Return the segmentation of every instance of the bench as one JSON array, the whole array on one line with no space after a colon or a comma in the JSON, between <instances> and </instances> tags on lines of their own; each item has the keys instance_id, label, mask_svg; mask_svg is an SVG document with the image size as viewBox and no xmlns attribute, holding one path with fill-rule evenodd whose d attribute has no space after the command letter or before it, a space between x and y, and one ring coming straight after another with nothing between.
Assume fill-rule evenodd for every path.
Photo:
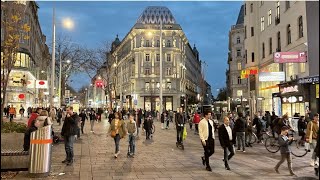
<instances>
[{"instance_id":1,"label":"bench","mask_svg":"<svg viewBox=\"0 0 320 180\"><path fill-rule=\"evenodd\" d=\"M24 171L28 170L29 166L29 160L30 162L29 156L29 152L27 151L23 151L24 133L1 133L1 171Z\"/></svg>"}]
</instances>

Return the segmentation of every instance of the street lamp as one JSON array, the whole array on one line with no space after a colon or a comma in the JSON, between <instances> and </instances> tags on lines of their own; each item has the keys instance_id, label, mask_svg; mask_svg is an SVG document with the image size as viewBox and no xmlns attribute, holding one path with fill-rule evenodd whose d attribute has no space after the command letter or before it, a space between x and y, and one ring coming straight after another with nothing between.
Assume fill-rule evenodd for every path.
<instances>
[{"instance_id":1,"label":"street lamp","mask_svg":"<svg viewBox=\"0 0 320 180\"><path fill-rule=\"evenodd\" d=\"M59 107L61 107L61 93L62 79L62 63L61 54L60 52L59 59L59 87L58 92L59 98L58 102L59 100ZM62 61L65 62L68 64L72 63L71 62L71 60L66 60L68 61Z\"/></svg>"},{"instance_id":2,"label":"street lamp","mask_svg":"<svg viewBox=\"0 0 320 180\"><path fill-rule=\"evenodd\" d=\"M53 107L54 105L54 97L55 93L53 86L54 88L55 74L55 62L56 64L55 55L55 49L56 39L55 37L56 33L56 29L55 12L55 8L53 8L53 16L52 33L52 56L51 73L51 81L50 102L50 106ZM62 23L62 26L68 29L74 28L73 27L73 23L69 17L68 20L64 20L63 19L64 23ZM59 85L60 87L60 84Z\"/></svg>"}]
</instances>

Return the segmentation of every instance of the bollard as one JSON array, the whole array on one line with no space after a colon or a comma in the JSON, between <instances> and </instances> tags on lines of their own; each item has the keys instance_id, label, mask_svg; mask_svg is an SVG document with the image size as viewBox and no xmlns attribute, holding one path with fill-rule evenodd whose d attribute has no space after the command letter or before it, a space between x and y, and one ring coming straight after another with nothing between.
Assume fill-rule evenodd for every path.
<instances>
[{"instance_id":1,"label":"bollard","mask_svg":"<svg viewBox=\"0 0 320 180\"><path fill-rule=\"evenodd\" d=\"M50 124L46 126L38 129L38 130L31 133L30 148L29 153L30 157L29 174L32 176L41 177L45 177L49 175L51 167L52 143L52 128Z\"/></svg>"}]
</instances>

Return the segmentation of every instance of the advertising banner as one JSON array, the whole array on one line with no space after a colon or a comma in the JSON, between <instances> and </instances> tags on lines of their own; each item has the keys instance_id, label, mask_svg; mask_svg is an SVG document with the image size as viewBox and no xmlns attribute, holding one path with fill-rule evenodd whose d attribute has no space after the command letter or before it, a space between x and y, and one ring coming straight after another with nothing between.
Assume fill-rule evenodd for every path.
<instances>
[{"instance_id":1,"label":"advertising banner","mask_svg":"<svg viewBox=\"0 0 320 180\"><path fill-rule=\"evenodd\" d=\"M48 89L48 81L46 80L36 80L36 88L39 89Z\"/></svg>"},{"instance_id":2,"label":"advertising banner","mask_svg":"<svg viewBox=\"0 0 320 180\"><path fill-rule=\"evenodd\" d=\"M303 63L307 62L307 53L305 52L275 52L274 55L274 62L277 63Z\"/></svg>"},{"instance_id":3,"label":"advertising banner","mask_svg":"<svg viewBox=\"0 0 320 180\"><path fill-rule=\"evenodd\" d=\"M259 81L265 82L274 81L284 81L285 79L285 72L260 72L259 75Z\"/></svg>"},{"instance_id":4,"label":"advertising banner","mask_svg":"<svg viewBox=\"0 0 320 180\"><path fill-rule=\"evenodd\" d=\"M256 67L252 67L241 71L241 79L244 79L249 77L249 75L254 75L258 74L258 68Z\"/></svg>"}]
</instances>

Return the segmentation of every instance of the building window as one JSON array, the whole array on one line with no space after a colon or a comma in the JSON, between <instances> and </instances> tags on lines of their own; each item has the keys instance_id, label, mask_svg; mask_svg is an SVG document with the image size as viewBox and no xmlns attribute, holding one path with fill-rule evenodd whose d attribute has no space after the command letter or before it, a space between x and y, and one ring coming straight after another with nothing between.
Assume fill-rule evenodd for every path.
<instances>
[{"instance_id":1,"label":"building window","mask_svg":"<svg viewBox=\"0 0 320 180\"><path fill-rule=\"evenodd\" d=\"M150 75L151 74L150 69L151 68L145 68L145 75Z\"/></svg>"},{"instance_id":2,"label":"building window","mask_svg":"<svg viewBox=\"0 0 320 180\"><path fill-rule=\"evenodd\" d=\"M303 37L303 20L301 15L298 19L298 23L299 33L299 38Z\"/></svg>"},{"instance_id":3,"label":"building window","mask_svg":"<svg viewBox=\"0 0 320 180\"><path fill-rule=\"evenodd\" d=\"M277 52L280 52L281 50L281 40L280 31L278 31L277 36Z\"/></svg>"},{"instance_id":4,"label":"building window","mask_svg":"<svg viewBox=\"0 0 320 180\"><path fill-rule=\"evenodd\" d=\"M238 62L237 65L238 70L241 70L242 69L242 65L241 62Z\"/></svg>"},{"instance_id":5,"label":"building window","mask_svg":"<svg viewBox=\"0 0 320 180\"><path fill-rule=\"evenodd\" d=\"M242 90L237 90L237 96L239 97L243 96L243 94Z\"/></svg>"},{"instance_id":6,"label":"building window","mask_svg":"<svg viewBox=\"0 0 320 180\"><path fill-rule=\"evenodd\" d=\"M240 44L240 37L237 37L237 44Z\"/></svg>"},{"instance_id":7,"label":"building window","mask_svg":"<svg viewBox=\"0 0 320 180\"><path fill-rule=\"evenodd\" d=\"M261 31L264 31L264 17L261 17Z\"/></svg>"},{"instance_id":8,"label":"building window","mask_svg":"<svg viewBox=\"0 0 320 180\"><path fill-rule=\"evenodd\" d=\"M251 3L250 6L250 11L252 14L253 10L253 3Z\"/></svg>"},{"instance_id":9,"label":"building window","mask_svg":"<svg viewBox=\"0 0 320 180\"><path fill-rule=\"evenodd\" d=\"M150 47L150 41L148 40L146 40L146 47Z\"/></svg>"},{"instance_id":10,"label":"building window","mask_svg":"<svg viewBox=\"0 0 320 180\"><path fill-rule=\"evenodd\" d=\"M160 61L160 54L156 54L156 61Z\"/></svg>"},{"instance_id":11,"label":"building window","mask_svg":"<svg viewBox=\"0 0 320 180\"><path fill-rule=\"evenodd\" d=\"M290 1L285 1L285 7L287 11L290 7Z\"/></svg>"},{"instance_id":12,"label":"building window","mask_svg":"<svg viewBox=\"0 0 320 180\"><path fill-rule=\"evenodd\" d=\"M160 40L157 40L156 47L160 47Z\"/></svg>"},{"instance_id":13,"label":"building window","mask_svg":"<svg viewBox=\"0 0 320 180\"><path fill-rule=\"evenodd\" d=\"M167 54L167 61L170 62L171 62L171 54Z\"/></svg>"},{"instance_id":14,"label":"building window","mask_svg":"<svg viewBox=\"0 0 320 180\"><path fill-rule=\"evenodd\" d=\"M166 68L166 75L172 75L172 72L170 67Z\"/></svg>"},{"instance_id":15,"label":"building window","mask_svg":"<svg viewBox=\"0 0 320 180\"><path fill-rule=\"evenodd\" d=\"M247 64L247 50L245 50L245 58Z\"/></svg>"},{"instance_id":16,"label":"building window","mask_svg":"<svg viewBox=\"0 0 320 180\"><path fill-rule=\"evenodd\" d=\"M150 86L150 83L149 82L145 82L145 89L149 90Z\"/></svg>"},{"instance_id":17,"label":"building window","mask_svg":"<svg viewBox=\"0 0 320 180\"><path fill-rule=\"evenodd\" d=\"M244 15L246 15L246 9L247 11L246 6L246 2L244 5Z\"/></svg>"},{"instance_id":18,"label":"building window","mask_svg":"<svg viewBox=\"0 0 320 180\"><path fill-rule=\"evenodd\" d=\"M171 82L167 82L167 89L169 89L169 91L172 87Z\"/></svg>"},{"instance_id":19,"label":"building window","mask_svg":"<svg viewBox=\"0 0 320 180\"><path fill-rule=\"evenodd\" d=\"M265 58L265 45L266 44L262 43L262 58Z\"/></svg>"},{"instance_id":20,"label":"building window","mask_svg":"<svg viewBox=\"0 0 320 180\"><path fill-rule=\"evenodd\" d=\"M166 47L171 47L171 42L172 41L168 40L167 41Z\"/></svg>"},{"instance_id":21,"label":"building window","mask_svg":"<svg viewBox=\"0 0 320 180\"><path fill-rule=\"evenodd\" d=\"M287 27L287 43L288 45L291 44L291 30L290 23Z\"/></svg>"},{"instance_id":22,"label":"building window","mask_svg":"<svg viewBox=\"0 0 320 180\"><path fill-rule=\"evenodd\" d=\"M276 25L280 23L280 1L277 1L276 6L276 23L275 21Z\"/></svg>"},{"instance_id":23,"label":"building window","mask_svg":"<svg viewBox=\"0 0 320 180\"><path fill-rule=\"evenodd\" d=\"M271 8L268 12L268 26L272 24L272 11Z\"/></svg>"},{"instance_id":24,"label":"building window","mask_svg":"<svg viewBox=\"0 0 320 180\"><path fill-rule=\"evenodd\" d=\"M237 49L237 55L236 53L237 57L241 57L241 49Z\"/></svg>"},{"instance_id":25,"label":"building window","mask_svg":"<svg viewBox=\"0 0 320 180\"><path fill-rule=\"evenodd\" d=\"M252 62L256 61L255 60L254 52L252 52L252 57L251 55L252 59Z\"/></svg>"},{"instance_id":26,"label":"building window","mask_svg":"<svg viewBox=\"0 0 320 180\"><path fill-rule=\"evenodd\" d=\"M245 34L245 40L247 37L247 27L245 25L245 30L244 28Z\"/></svg>"},{"instance_id":27,"label":"building window","mask_svg":"<svg viewBox=\"0 0 320 180\"><path fill-rule=\"evenodd\" d=\"M238 84L241 84L241 77L239 75L237 79Z\"/></svg>"},{"instance_id":28,"label":"building window","mask_svg":"<svg viewBox=\"0 0 320 180\"><path fill-rule=\"evenodd\" d=\"M272 38L270 36L269 41L269 54L272 54Z\"/></svg>"},{"instance_id":29,"label":"building window","mask_svg":"<svg viewBox=\"0 0 320 180\"><path fill-rule=\"evenodd\" d=\"M306 71L306 63L299 63L300 74L301 73L305 73Z\"/></svg>"},{"instance_id":30,"label":"building window","mask_svg":"<svg viewBox=\"0 0 320 180\"><path fill-rule=\"evenodd\" d=\"M251 27L251 37L254 36L254 27Z\"/></svg>"},{"instance_id":31,"label":"building window","mask_svg":"<svg viewBox=\"0 0 320 180\"><path fill-rule=\"evenodd\" d=\"M150 60L150 54L146 54L145 59L145 61L149 62Z\"/></svg>"}]
</instances>

